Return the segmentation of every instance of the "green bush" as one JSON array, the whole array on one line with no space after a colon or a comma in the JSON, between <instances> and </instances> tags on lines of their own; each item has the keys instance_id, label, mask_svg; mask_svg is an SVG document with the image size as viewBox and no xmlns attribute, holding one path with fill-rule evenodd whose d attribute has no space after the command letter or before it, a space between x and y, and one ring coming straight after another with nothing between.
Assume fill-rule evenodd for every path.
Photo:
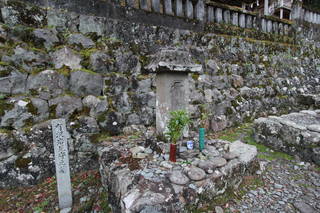
<instances>
[{"instance_id":1,"label":"green bush","mask_svg":"<svg viewBox=\"0 0 320 213\"><path fill-rule=\"evenodd\" d=\"M170 116L171 116L167 127L167 131L165 133L166 138L171 141L172 144L176 144L179 139L181 136L185 127L190 123L190 119L186 111L184 110L176 110L178 111L174 111L170 112Z\"/></svg>"}]
</instances>

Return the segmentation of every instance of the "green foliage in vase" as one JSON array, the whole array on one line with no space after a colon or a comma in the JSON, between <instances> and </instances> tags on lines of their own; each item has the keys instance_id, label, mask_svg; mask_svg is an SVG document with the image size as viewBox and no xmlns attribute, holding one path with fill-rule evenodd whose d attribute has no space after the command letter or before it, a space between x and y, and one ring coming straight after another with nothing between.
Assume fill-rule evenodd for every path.
<instances>
[{"instance_id":1,"label":"green foliage in vase","mask_svg":"<svg viewBox=\"0 0 320 213\"><path fill-rule=\"evenodd\" d=\"M174 111L170 112L170 119L168 123L167 130L165 133L166 138L171 141L172 144L176 144L179 139L181 136L185 127L190 123L190 119L187 112L184 110L176 110L178 111Z\"/></svg>"}]
</instances>

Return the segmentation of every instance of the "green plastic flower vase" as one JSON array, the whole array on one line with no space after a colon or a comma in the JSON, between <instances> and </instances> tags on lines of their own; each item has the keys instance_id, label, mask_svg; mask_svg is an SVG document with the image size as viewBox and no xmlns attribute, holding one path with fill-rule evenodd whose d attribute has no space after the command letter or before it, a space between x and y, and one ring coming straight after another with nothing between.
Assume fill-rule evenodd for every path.
<instances>
[{"instance_id":1,"label":"green plastic flower vase","mask_svg":"<svg viewBox=\"0 0 320 213\"><path fill-rule=\"evenodd\" d=\"M201 152L204 148L205 146L205 128L200 128L199 131L199 148Z\"/></svg>"}]
</instances>

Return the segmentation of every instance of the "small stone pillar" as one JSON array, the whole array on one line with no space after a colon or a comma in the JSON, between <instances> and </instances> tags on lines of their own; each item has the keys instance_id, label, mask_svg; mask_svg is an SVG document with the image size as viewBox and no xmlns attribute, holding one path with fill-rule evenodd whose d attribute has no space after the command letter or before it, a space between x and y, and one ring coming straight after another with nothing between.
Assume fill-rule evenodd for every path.
<instances>
[{"instance_id":1,"label":"small stone pillar","mask_svg":"<svg viewBox=\"0 0 320 213\"><path fill-rule=\"evenodd\" d=\"M230 14L230 10L224 10L223 13L223 19L226 24L230 24L230 19L231 21Z\"/></svg>"},{"instance_id":2,"label":"small stone pillar","mask_svg":"<svg viewBox=\"0 0 320 213\"><path fill-rule=\"evenodd\" d=\"M198 0L198 1L196 5L196 19L200 21L204 21L205 13L205 7L204 0Z\"/></svg>"},{"instance_id":3,"label":"small stone pillar","mask_svg":"<svg viewBox=\"0 0 320 213\"><path fill-rule=\"evenodd\" d=\"M176 16L183 17L184 15L183 9L183 5L182 0L175 0L175 12Z\"/></svg>"},{"instance_id":4,"label":"small stone pillar","mask_svg":"<svg viewBox=\"0 0 320 213\"><path fill-rule=\"evenodd\" d=\"M269 0L264 0L264 15L269 15Z\"/></svg>"},{"instance_id":5,"label":"small stone pillar","mask_svg":"<svg viewBox=\"0 0 320 213\"><path fill-rule=\"evenodd\" d=\"M223 19L223 15L222 10L221 8L215 8L215 21L218 23L222 23Z\"/></svg>"},{"instance_id":6,"label":"small stone pillar","mask_svg":"<svg viewBox=\"0 0 320 213\"><path fill-rule=\"evenodd\" d=\"M126 6L133 7L134 7L135 3L135 1L133 0L126 0Z\"/></svg>"},{"instance_id":7,"label":"small stone pillar","mask_svg":"<svg viewBox=\"0 0 320 213\"><path fill-rule=\"evenodd\" d=\"M245 14L241 13L239 17L239 25L241 28L245 28L246 27L245 23L246 25L245 21L246 23Z\"/></svg>"},{"instance_id":8,"label":"small stone pillar","mask_svg":"<svg viewBox=\"0 0 320 213\"><path fill-rule=\"evenodd\" d=\"M267 20L264 18L262 18L261 21L261 28L263 32L267 32Z\"/></svg>"},{"instance_id":9,"label":"small stone pillar","mask_svg":"<svg viewBox=\"0 0 320 213\"><path fill-rule=\"evenodd\" d=\"M273 25L271 20L267 20L267 32L270 33L272 32L272 27Z\"/></svg>"},{"instance_id":10,"label":"small stone pillar","mask_svg":"<svg viewBox=\"0 0 320 213\"><path fill-rule=\"evenodd\" d=\"M140 0L140 8L144 10L148 10L148 5L147 0Z\"/></svg>"},{"instance_id":11,"label":"small stone pillar","mask_svg":"<svg viewBox=\"0 0 320 213\"><path fill-rule=\"evenodd\" d=\"M172 0L164 0L164 8L165 14L169 15L173 15L172 4Z\"/></svg>"},{"instance_id":12,"label":"small stone pillar","mask_svg":"<svg viewBox=\"0 0 320 213\"><path fill-rule=\"evenodd\" d=\"M209 6L208 9L208 21L209 23L214 22L214 8L211 6Z\"/></svg>"},{"instance_id":13,"label":"small stone pillar","mask_svg":"<svg viewBox=\"0 0 320 213\"><path fill-rule=\"evenodd\" d=\"M152 0L152 10L155 12L160 13L160 0Z\"/></svg>"},{"instance_id":14,"label":"small stone pillar","mask_svg":"<svg viewBox=\"0 0 320 213\"><path fill-rule=\"evenodd\" d=\"M253 20L251 15L246 15L246 27L248 28L252 28L253 26Z\"/></svg>"},{"instance_id":15,"label":"small stone pillar","mask_svg":"<svg viewBox=\"0 0 320 213\"><path fill-rule=\"evenodd\" d=\"M283 19L283 12L284 12L282 7L280 10L280 19Z\"/></svg>"},{"instance_id":16,"label":"small stone pillar","mask_svg":"<svg viewBox=\"0 0 320 213\"><path fill-rule=\"evenodd\" d=\"M284 34L284 27L282 23L279 23L279 34L282 35Z\"/></svg>"},{"instance_id":17,"label":"small stone pillar","mask_svg":"<svg viewBox=\"0 0 320 213\"><path fill-rule=\"evenodd\" d=\"M238 15L239 17L238 12L232 12L232 24L236 26L240 25L238 24L239 20L238 22Z\"/></svg>"},{"instance_id":18,"label":"small stone pillar","mask_svg":"<svg viewBox=\"0 0 320 213\"><path fill-rule=\"evenodd\" d=\"M186 17L191 19L194 18L193 11L194 11L192 1L190 0L186 0L185 5Z\"/></svg>"},{"instance_id":19,"label":"small stone pillar","mask_svg":"<svg viewBox=\"0 0 320 213\"><path fill-rule=\"evenodd\" d=\"M278 22L274 21L273 24L273 28L272 26L273 30L272 29L273 33L278 34Z\"/></svg>"},{"instance_id":20,"label":"small stone pillar","mask_svg":"<svg viewBox=\"0 0 320 213\"><path fill-rule=\"evenodd\" d=\"M188 73L193 72L201 72L202 68L202 65L196 64L192 61L190 54L186 51L172 48L173 49L163 49L152 57L152 62L145 68L150 72L156 73L156 129L158 134L162 135L165 133L168 120L170 119L170 112L173 111L183 109L188 111L189 105L189 88Z\"/></svg>"}]
</instances>

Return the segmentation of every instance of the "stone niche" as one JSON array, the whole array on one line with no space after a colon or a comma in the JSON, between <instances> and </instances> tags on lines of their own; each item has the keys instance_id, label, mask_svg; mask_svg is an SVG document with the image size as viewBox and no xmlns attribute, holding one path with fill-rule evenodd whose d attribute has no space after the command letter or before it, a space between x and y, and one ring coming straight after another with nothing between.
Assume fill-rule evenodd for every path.
<instances>
[{"instance_id":1,"label":"stone niche","mask_svg":"<svg viewBox=\"0 0 320 213\"><path fill-rule=\"evenodd\" d=\"M163 135L166 129L166 124L170 117L170 112L173 111L183 109L188 111L189 101L189 87L188 74L192 72L202 72L202 65L196 64L193 61L189 52L184 50L170 49L163 49L159 51L159 52L152 56L152 60L150 64L146 67L149 72L156 73L156 124L157 134Z\"/></svg>"}]
</instances>

